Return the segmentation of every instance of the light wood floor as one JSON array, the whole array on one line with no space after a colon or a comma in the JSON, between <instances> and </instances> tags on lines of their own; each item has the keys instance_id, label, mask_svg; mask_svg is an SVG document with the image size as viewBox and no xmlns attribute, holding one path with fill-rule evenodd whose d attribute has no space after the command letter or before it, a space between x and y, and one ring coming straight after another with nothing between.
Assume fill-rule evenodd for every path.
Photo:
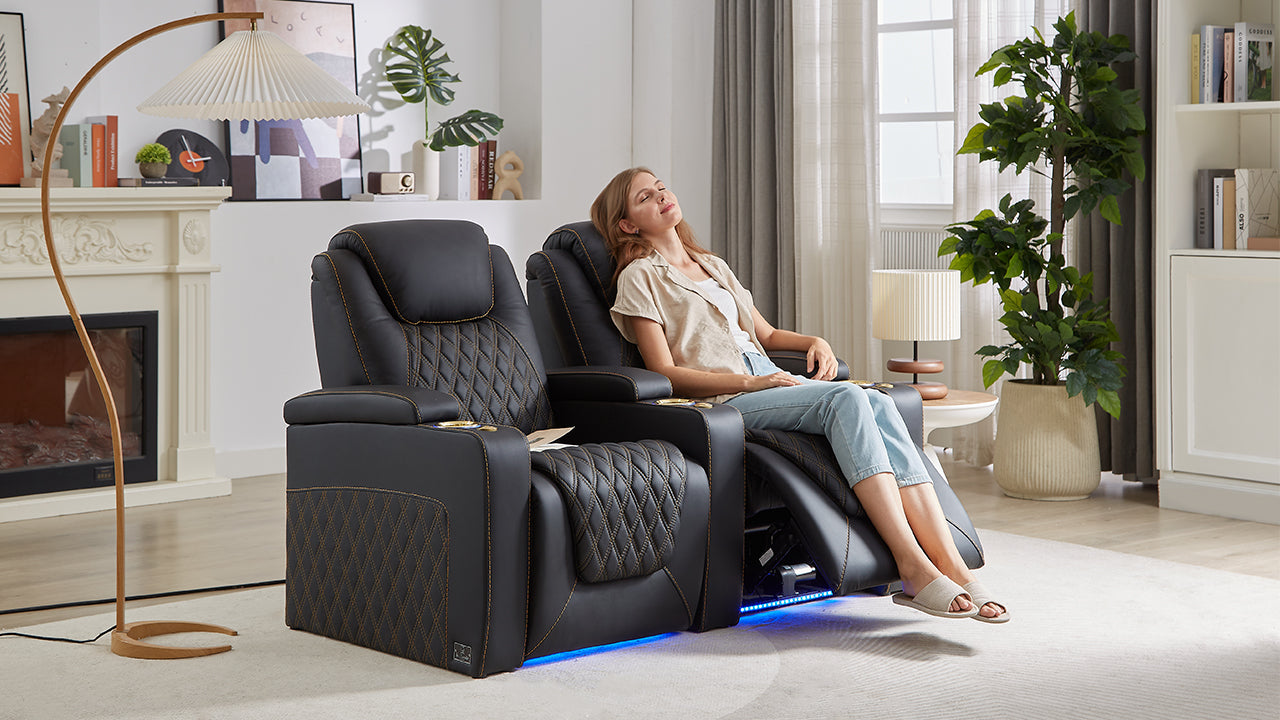
<instances>
[{"instance_id":1,"label":"light wood floor","mask_svg":"<svg viewBox=\"0 0 1280 720\"><path fill-rule=\"evenodd\" d=\"M1157 490L1104 475L1102 486L1087 500L1071 502L1037 502L1007 498L995 484L990 467L978 468L944 461L945 472L977 528L1050 539L1270 578L1280 580L1280 527L1158 508ZM235 480L232 496L129 509L127 516L127 591L130 596L278 580L284 577L284 477L278 475ZM0 611L114 597L114 520L111 511L0 524ZM0 629L111 611L110 604L0 615Z\"/></svg>"}]
</instances>

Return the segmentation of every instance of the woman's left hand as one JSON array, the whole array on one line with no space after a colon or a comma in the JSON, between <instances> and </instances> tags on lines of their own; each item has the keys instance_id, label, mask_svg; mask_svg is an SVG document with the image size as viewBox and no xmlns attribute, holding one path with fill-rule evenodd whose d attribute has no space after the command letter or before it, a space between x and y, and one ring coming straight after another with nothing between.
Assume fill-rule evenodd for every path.
<instances>
[{"instance_id":1,"label":"woman's left hand","mask_svg":"<svg viewBox=\"0 0 1280 720\"><path fill-rule=\"evenodd\" d=\"M831 380L835 378L838 366L838 362L830 346L823 338L815 337L806 354L806 367L813 380Z\"/></svg>"}]
</instances>

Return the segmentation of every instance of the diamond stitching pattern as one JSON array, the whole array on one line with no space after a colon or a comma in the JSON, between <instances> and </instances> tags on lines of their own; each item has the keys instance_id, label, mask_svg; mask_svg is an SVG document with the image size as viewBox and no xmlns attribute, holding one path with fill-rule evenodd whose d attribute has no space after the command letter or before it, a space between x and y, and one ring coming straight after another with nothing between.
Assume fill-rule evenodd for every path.
<instances>
[{"instance_id":1,"label":"diamond stitching pattern","mask_svg":"<svg viewBox=\"0 0 1280 720\"><path fill-rule=\"evenodd\" d=\"M448 556L449 542L448 516L444 505L430 498L362 488L325 488L289 491L287 502L287 621L290 626L441 667L446 666Z\"/></svg>"},{"instance_id":2,"label":"diamond stitching pattern","mask_svg":"<svg viewBox=\"0 0 1280 720\"><path fill-rule=\"evenodd\" d=\"M458 398L466 419L489 424L513 426L526 433L551 426L551 408L542 379L521 345L503 325L492 318L483 318L472 322L439 324L403 325L409 347L411 384L446 392Z\"/></svg>"},{"instance_id":3,"label":"diamond stitching pattern","mask_svg":"<svg viewBox=\"0 0 1280 720\"><path fill-rule=\"evenodd\" d=\"M611 581L650 574L664 567L679 527L681 506L687 489L685 460L679 450L665 441L644 440L636 442L591 444L548 450L532 455L535 467L556 481L566 502L575 546L576 567L580 580L591 583Z\"/></svg>"},{"instance_id":4,"label":"diamond stitching pattern","mask_svg":"<svg viewBox=\"0 0 1280 720\"><path fill-rule=\"evenodd\" d=\"M847 516L856 517L865 514L841 471L835 456L824 437L805 433L758 429L747 429L747 441L766 447L782 455L795 464L823 490Z\"/></svg>"}]
</instances>

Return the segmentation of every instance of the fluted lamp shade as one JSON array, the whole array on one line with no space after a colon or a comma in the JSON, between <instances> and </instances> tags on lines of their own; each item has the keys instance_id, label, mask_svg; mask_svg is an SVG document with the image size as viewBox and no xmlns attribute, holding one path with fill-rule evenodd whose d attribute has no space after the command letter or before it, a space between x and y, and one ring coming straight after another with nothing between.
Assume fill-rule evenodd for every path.
<instances>
[{"instance_id":1,"label":"fluted lamp shade","mask_svg":"<svg viewBox=\"0 0 1280 720\"><path fill-rule=\"evenodd\" d=\"M301 119L352 115L368 111L370 106L305 56L270 31L248 30L233 33L137 107L140 112L167 117L218 120L266 120Z\"/></svg>"},{"instance_id":2,"label":"fluted lamp shade","mask_svg":"<svg viewBox=\"0 0 1280 720\"><path fill-rule=\"evenodd\" d=\"M918 374L942 372L943 364L940 360L921 360L918 356L918 341L942 341L960 338L960 273L956 270L875 270L872 279L872 333L877 339L913 342L913 357L909 359L895 358L887 362L887 369L893 372L912 373L913 384L925 399L940 399L947 395L947 387L940 383L920 383Z\"/></svg>"}]
</instances>

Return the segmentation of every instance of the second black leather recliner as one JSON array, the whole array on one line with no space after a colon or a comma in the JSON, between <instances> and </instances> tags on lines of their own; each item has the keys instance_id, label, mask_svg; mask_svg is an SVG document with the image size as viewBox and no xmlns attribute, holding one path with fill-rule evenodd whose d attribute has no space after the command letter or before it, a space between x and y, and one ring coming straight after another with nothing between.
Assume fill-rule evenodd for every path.
<instances>
[{"instance_id":1,"label":"second black leather recliner","mask_svg":"<svg viewBox=\"0 0 1280 720\"><path fill-rule=\"evenodd\" d=\"M895 562L841 474L829 445L822 436L770 430L747 431L744 595L749 599L763 600L800 591L809 565L816 569L820 586L839 596L898 581ZM527 294L542 345L554 354L547 363L567 366L601 364L643 365L636 348L621 337L610 318L614 264L601 237L590 222L577 222L557 228L526 264ZM974 569L983 565L982 546L964 509L935 464L924 458L956 543L967 564ZM893 396L920 451L923 455L923 412L919 394L909 387L882 383L875 386ZM784 370L804 374L804 354L782 353L771 356Z\"/></svg>"}]
</instances>

